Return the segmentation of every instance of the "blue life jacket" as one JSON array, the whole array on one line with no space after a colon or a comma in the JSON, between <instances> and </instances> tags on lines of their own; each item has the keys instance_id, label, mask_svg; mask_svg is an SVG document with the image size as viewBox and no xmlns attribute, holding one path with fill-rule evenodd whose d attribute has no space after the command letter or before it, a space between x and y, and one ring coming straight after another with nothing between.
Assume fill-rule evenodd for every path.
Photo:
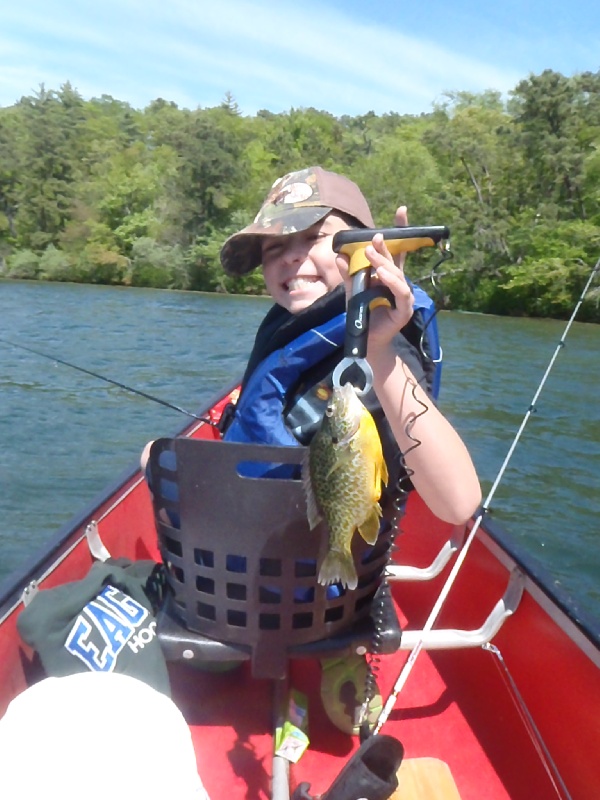
<instances>
[{"instance_id":1,"label":"blue life jacket","mask_svg":"<svg viewBox=\"0 0 600 800\"><path fill-rule=\"evenodd\" d=\"M410 284L412 288L414 299L413 307L416 315L421 318L423 325L423 331L426 344L424 357L431 360L433 371L429 392L434 400L438 400L441 384L442 362L442 349L440 343L435 306L433 301L425 291L415 284Z\"/></svg>"},{"instance_id":2,"label":"blue life jacket","mask_svg":"<svg viewBox=\"0 0 600 800\"><path fill-rule=\"evenodd\" d=\"M283 410L287 393L299 380L302 374L331 354L343 345L345 333L345 312L301 335L284 347L275 351L265 358L252 373L236 406L234 419L224 435L226 441L257 443L276 445L297 445L298 441L285 425Z\"/></svg>"},{"instance_id":3,"label":"blue life jacket","mask_svg":"<svg viewBox=\"0 0 600 800\"><path fill-rule=\"evenodd\" d=\"M343 346L345 335L345 324L346 314L342 313L324 323L309 330L282 348L271 353L253 371L246 384L235 409L234 419L224 434L224 440L275 445L297 445L298 441L286 425L283 412L287 396L293 386L297 385L302 375ZM433 301L420 287L413 285L415 316L420 318L420 327L426 334L426 357L435 365L429 387L430 394L436 399L439 393L441 374L441 352Z\"/></svg>"}]
</instances>

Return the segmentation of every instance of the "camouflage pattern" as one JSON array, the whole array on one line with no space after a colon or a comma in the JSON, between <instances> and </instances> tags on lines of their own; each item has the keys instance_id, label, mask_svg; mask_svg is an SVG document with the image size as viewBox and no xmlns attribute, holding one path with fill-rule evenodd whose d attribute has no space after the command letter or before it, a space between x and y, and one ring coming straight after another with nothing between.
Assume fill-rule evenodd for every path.
<instances>
[{"instance_id":1,"label":"camouflage pattern","mask_svg":"<svg viewBox=\"0 0 600 800\"><path fill-rule=\"evenodd\" d=\"M310 167L305 169L285 175L274 183L253 223L230 237L224 244L221 251L221 262L225 271L231 275L242 275L262 264L261 239L266 236L286 235L307 229L322 219L333 210L341 211L352 216L366 227L375 227L366 201L357 185L343 176L324 170L320 167Z\"/></svg>"}]
</instances>

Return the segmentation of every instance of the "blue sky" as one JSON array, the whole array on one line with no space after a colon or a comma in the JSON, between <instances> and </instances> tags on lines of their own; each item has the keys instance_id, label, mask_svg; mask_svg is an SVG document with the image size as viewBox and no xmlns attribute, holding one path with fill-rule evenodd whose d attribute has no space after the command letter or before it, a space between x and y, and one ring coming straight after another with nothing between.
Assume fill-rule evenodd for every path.
<instances>
[{"instance_id":1,"label":"blue sky","mask_svg":"<svg viewBox=\"0 0 600 800\"><path fill-rule=\"evenodd\" d=\"M158 96L187 108L215 106L230 92L245 115L264 109L276 112L311 106L337 115L394 112L414 114L428 112L446 91L510 91L520 80L549 68L567 75L600 69L600 1L576 0L566 3L555 0L504 0L499 4L478 0L422 0L410 3L400 0L149 0L5 0L0 15L0 106L7 106L40 88L57 89L68 80L86 98L107 94L141 109Z\"/></svg>"}]
</instances>

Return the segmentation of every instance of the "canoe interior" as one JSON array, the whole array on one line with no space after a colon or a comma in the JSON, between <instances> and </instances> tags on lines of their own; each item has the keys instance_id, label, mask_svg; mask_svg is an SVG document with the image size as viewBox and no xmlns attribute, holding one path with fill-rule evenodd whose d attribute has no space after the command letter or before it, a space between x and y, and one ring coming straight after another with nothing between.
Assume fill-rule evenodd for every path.
<instances>
[{"instance_id":1,"label":"canoe interior","mask_svg":"<svg viewBox=\"0 0 600 800\"><path fill-rule=\"evenodd\" d=\"M597 756L600 739L600 696L598 632L570 617L546 588L551 583L522 564L482 525L436 624L436 628L478 629L505 591L515 569L522 577L524 592L517 609L492 640L493 650L481 647L422 651L382 732L395 736L404 744L406 759L435 758L447 763L462 800L492 800L567 797L586 799L594 797L600 782L600 767ZM228 674L210 673L178 664L169 665L174 700L186 716L196 748L199 771L211 798L269 798L272 754L272 681L253 679L247 662ZM113 556L160 559L148 489L136 470L100 502L94 503L72 526L67 527L27 571L0 586L0 715L14 696L42 676L36 658L17 636L16 623L22 590L34 577L43 589L84 577L93 562L84 534L87 523L97 519L100 537ZM310 748L291 770L291 785L308 780L313 794L325 792L359 742L338 732L327 719L319 699L320 666L314 659L295 659L290 664L291 685L308 696ZM423 568L430 563L455 530L433 517L413 493L396 542L394 561ZM421 630L448 575L449 565L439 576L426 582L402 581L392 584L395 605L403 630ZM385 699L410 653L403 651L380 659L378 680ZM201 424L186 434L199 438L217 438L213 428ZM211 409L217 419L226 397Z\"/></svg>"}]
</instances>

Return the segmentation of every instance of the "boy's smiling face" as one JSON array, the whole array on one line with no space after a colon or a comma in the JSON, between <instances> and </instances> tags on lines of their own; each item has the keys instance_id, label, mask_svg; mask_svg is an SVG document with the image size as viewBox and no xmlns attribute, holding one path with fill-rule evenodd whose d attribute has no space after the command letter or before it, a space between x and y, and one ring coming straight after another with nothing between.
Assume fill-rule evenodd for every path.
<instances>
[{"instance_id":1,"label":"boy's smiling face","mask_svg":"<svg viewBox=\"0 0 600 800\"><path fill-rule=\"evenodd\" d=\"M332 240L335 233L350 227L345 220L333 211L322 220L305 230L281 236L265 236L262 245L262 261L265 284L274 301L294 314L301 311L342 283L343 278L336 264L336 255L332 248Z\"/></svg>"}]
</instances>

